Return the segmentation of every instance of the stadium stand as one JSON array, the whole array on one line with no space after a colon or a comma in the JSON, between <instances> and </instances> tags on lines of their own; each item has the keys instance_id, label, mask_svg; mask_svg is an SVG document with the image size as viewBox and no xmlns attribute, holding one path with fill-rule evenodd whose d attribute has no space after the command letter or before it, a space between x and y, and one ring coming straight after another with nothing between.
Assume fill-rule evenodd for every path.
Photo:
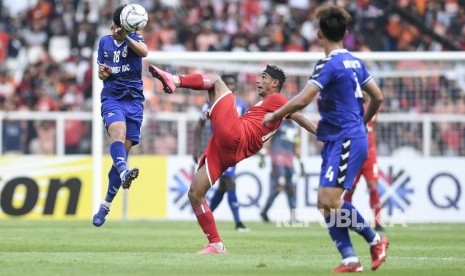
<instances>
[{"instance_id":1,"label":"stadium stand","mask_svg":"<svg viewBox=\"0 0 465 276\"><path fill-rule=\"evenodd\" d=\"M92 82L92 53L100 36L108 33L112 10L123 1L101 0L88 1L80 0L46 0L26 1L1 1L0 21L0 110L66 111L87 111L91 110ZM151 51L319 51L315 22L311 15L317 6L332 1L314 0L236 1L220 0L216 1L204 0L147 0L139 2L149 11L149 25L141 32ZM345 46L352 51L426 51L465 50L465 0L369 0L343 1L334 1L346 8L354 18ZM420 86L405 79L390 80L380 83L386 99L382 112L429 112L450 114L465 113L464 85L455 80L427 78L426 84ZM182 112L200 108L205 98L196 94L181 93L170 97L162 97L157 93L160 89L147 75L144 79L147 110L151 112L169 111ZM465 148L462 136L464 125L445 125L437 125L438 154L465 155ZM21 123L22 127L27 134L18 150L25 153L37 152L31 144L42 130L38 125ZM255 101L254 78L243 75L240 96L249 104ZM288 80L286 90L290 96L298 92L307 78ZM413 65L400 63L396 69L406 69ZM85 125L82 133L89 133L89 126ZM74 146L70 152L82 152ZM421 62L413 66L423 66Z\"/></svg>"}]
</instances>

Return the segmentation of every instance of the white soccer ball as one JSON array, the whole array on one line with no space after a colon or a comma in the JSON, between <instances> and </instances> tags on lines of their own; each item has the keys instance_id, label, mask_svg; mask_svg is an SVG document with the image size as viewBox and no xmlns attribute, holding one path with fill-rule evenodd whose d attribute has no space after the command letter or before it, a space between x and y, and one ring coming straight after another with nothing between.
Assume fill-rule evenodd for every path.
<instances>
[{"instance_id":1,"label":"white soccer ball","mask_svg":"<svg viewBox=\"0 0 465 276\"><path fill-rule=\"evenodd\" d=\"M128 31L132 32L141 30L145 27L148 21L148 16L146 11L144 7L138 4L130 4L125 6L122 11L120 17L122 27Z\"/></svg>"}]
</instances>

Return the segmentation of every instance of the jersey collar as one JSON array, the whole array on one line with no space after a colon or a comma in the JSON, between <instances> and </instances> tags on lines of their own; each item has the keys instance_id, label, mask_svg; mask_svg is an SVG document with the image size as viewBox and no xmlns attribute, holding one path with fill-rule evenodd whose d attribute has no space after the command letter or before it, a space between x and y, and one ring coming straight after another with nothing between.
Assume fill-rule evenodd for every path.
<instances>
[{"instance_id":1,"label":"jersey collar","mask_svg":"<svg viewBox=\"0 0 465 276\"><path fill-rule=\"evenodd\" d=\"M337 55L335 54L344 53L348 53L348 50L346 49L336 49L332 51L331 51L328 56Z\"/></svg>"}]
</instances>

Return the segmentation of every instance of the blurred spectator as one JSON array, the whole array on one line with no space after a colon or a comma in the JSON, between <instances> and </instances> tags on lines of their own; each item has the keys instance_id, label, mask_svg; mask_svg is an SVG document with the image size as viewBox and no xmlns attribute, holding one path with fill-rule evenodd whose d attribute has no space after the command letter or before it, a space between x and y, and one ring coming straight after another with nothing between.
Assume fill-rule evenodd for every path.
<instances>
[{"instance_id":1,"label":"blurred spectator","mask_svg":"<svg viewBox=\"0 0 465 276\"><path fill-rule=\"evenodd\" d=\"M314 10L320 5L330 2L345 7L354 18L344 45L352 51L440 51L449 50L432 36L421 31L403 15L393 12L392 5L396 5L410 16L437 34L451 41L458 49L465 50L465 0L399 0L393 1L369 0L348 1L310 0L278 0L272 1L250 0L183 0L175 1L153 0L139 1L149 12L149 23L141 32L150 50L156 50L177 52L190 51L321 51L317 37L318 27L313 17ZM93 60L92 53L100 36L108 34L113 9L121 1L105 0L55 0L15 1L1 1L0 18L0 100L16 109L24 108L38 111L87 111L91 109ZM384 112L430 112L451 114L464 109L465 77L463 65L456 64L452 74L441 78L429 75L408 77L394 76L390 77L382 76L378 81L385 95ZM162 89L150 79L144 77L144 92L147 110L151 112L169 111L183 112L200 107L203 101L202 96L182 92L168 97L154 93ZM387 62L380 64L374 63L369 65L375 77L386 73L407 71L450 70L442 65L425 62L391 64ZM248 103L254 103L256 98L255 75L244 73L241 80L238 95ZM308 76L292 76L287 83L290 96L306 83ZM175 145L169 135L161 134L161 141ZM27 142L34 136L34 127L29 126ZM192 68L177 67L178 73L188 73ZM166 150L159 145L150 145L157 152ZM440 153L447 151L445 147L439 146L435 149ZM391 142L387 141L384 146L392 150ZM461 144L459 152L465 155L465 149ZM435 141L450 141L438 136ZM465 125L461 124L456 128L463 130ZM421 144L412 146L421 150ZM465 135L461 135L460 141L465 140ZM439 125L436 130L441 133Z\"/></svg>"},{"instance_id":2,"label":"blurred spectator","mask_svg":"<svg viewBox=\"0 0 465 276\"><path fill-rule=\"evenodd\" d=\"M34 125L36 129L37 133L37 137L32 139L29 145L29 149L31 154L37 154L50 155L56 153L55 147L56 131L55 126L55 122L49 121L36 121Z\"/></svg>"},{"instance_id":3,"label":"blurred spectator","mask_svg":"<svg viewBox=\"0 0 465 276\"><path fill-rule=\"evenodd\" d=\"M90 154L90 149L89 145L90 141L86 138L89 135L87 127L82 121L78 120L65 120L65 154Z\"/></svg>"}]
</instances>

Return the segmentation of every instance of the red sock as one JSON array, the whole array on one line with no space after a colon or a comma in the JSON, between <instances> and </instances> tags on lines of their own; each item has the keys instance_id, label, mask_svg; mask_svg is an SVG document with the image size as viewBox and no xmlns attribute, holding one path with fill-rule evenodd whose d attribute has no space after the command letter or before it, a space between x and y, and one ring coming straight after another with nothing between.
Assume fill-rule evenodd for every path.
<instances>
[{"instance_id":1,"label":"red sock","mask_svg":"<svg viewBox=\"0 0 465 276\"><path fill-rule=\"evenodd\" d=\"M193 206L193 209L196 216L199 224L209 241L209 243L214 243L221 242L217 229L214 217L212 213L208 204L204 201L204 202L196 206Z\"/></svg>"},{"instance_id":2,"label":"red sock","mask_svg":"<svg viewBox=\"0 0 465 276\"><path fill-rule=\"evenodd\" d=\"M196 90L207 90L213 87L213 83L209 76L205 74L189 74L185 75L180 75L178 76L180 81L180 87L188 88Z\"/></svg>"},{"instance_id":3,"label":"red sock","mask_svg":"<svg viewBox=\"0 0 465 276\"><path fill-rule=\"evenodd\" d=\"M344 201L350 202L351 204L352 200L353 190L347 190L344 196Z\"/></svg>"},{"instance_id":4,"label":"red sock","mask_svg":"<svg viewBox=\"0 0 465 276\"><path fill-rule=\"evenodd\" d=\"M377 189L377 185L370 185L369 188L370 208L373 210L375 219L375 225L378 226L380 225L380 213L381 209L380 202L379 194Z\"/></svg>"}]
</instances>

